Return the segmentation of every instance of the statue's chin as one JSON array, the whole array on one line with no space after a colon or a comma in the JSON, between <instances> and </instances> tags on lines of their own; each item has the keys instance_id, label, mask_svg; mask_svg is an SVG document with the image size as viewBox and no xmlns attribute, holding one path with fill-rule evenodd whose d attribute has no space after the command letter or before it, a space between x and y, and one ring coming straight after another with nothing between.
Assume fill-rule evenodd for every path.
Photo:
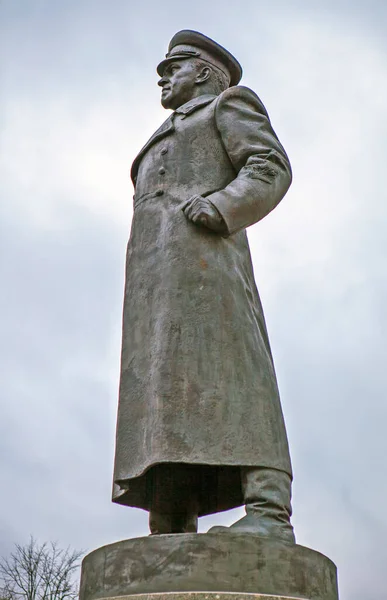
<instances>
[{"instance_id":1,"label":"statue's chin","mask_svg":"<svg viewBox=\"0 0 387 600\"><path fill-rule=\"evenodd\" d=\"M175 110L184 104L186 101L182 95L174 95L170 94L166 93L168 94L162 94L161 97L161 103L163 107L162 108Z\"/></svg>"},{"instance_id":2,"label":"statue's chin","mask_svg":"<svg viewBox=\"0 0 387 600\"><path fill-rule=\"evenodd\" d=\"M170 108L169 101L167 98L163 98L162 96L161 101L161 105L166 109Z\"/></svg>"},{"instance_id":3,"label":"statue's chin","mask_svg":"<svg viewBox=\"0 0 387 600\"><path fill-rule=\"evenodd\" d=\"M174 110L180 106L180 103L176 101L177 100L172 98L166 97L161 97L161 103L164 109L170 109Z\"/></svg>"}]
</instances>

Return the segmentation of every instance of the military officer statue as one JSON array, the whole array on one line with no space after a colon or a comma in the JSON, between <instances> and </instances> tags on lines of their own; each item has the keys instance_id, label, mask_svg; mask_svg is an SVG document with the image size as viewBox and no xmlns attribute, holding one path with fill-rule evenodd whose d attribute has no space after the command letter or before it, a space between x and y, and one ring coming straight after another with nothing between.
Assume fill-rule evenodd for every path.
<instances>
[{"instance_id":1,"label":"military officer statue","mask_svg":"<svg viewBox=\"0 0 387 600\"><path fill-rule=\"evenodd\" d=\"M173 112L140 151L133 164L132 177L135 188L132 228L127 251L121 370L113 492L113 502L149 510L151 536L128 539L96 549L83 559L80 600L126 600L144 593L151 600L165 600L174 596L182 600L230 600L230 594L247 593L257 600L293 600L338 600L336 567L326 556L296 544L290 519L292 471L285 428L267 332L252 267L246 228L266 216L283 198L291 182L291 169L285 152L273 130L266 109L253 91L238 85L243 71L235 58L219 44L199 33L185 29L172 37L166 57L158 66L162 105ZM247 514L230 527L213 527L207 534L197 535L198 517L244 505Z\"/></svg>"},{"instance_id":2,"label":"military officer statue","mask_svg":"<svg viewBox=\"0 0 387 600\"><path fill-rule=\"evenodd\" d=\"M197 532L197 517L246 504L246 515L229 530L252 532L294 543L291 515L291 464L274 368L262 308L254 279L246 228L266 216L282 200L292 180L289 160L272 127L266 109L253 90L238 85L243 71L237 60L222 46L196 31L184 30L173 36L165 59L159 65L162 107L175 111L143 147L131 168L135 188L133 221L127 256L122 352L113 501L149 510L151 533ZM214 531L230 531L217 526Z\"/></svg>"}]
</instances>

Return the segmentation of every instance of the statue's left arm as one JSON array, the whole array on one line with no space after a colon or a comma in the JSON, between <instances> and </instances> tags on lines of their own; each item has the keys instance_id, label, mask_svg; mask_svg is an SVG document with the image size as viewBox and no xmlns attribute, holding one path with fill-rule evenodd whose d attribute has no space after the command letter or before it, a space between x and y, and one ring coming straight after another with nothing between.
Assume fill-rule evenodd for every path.
<instances>
[{"instance_id":1,"label":"statue's left arm","mask_svg":"<svg viewBox=\"0 0 387 600\"><path fill-rule=\"evenodd\" d=\"M246 87L238 86L228 89L219 96L215 112L216 124L226 151L236 171L236 177L223 189L213 193L207 197L221 215L227 228L226 235L230 235L257 222L267 215L281 200L290 186L292 177L290 164L286 153L271 126L266 110L256 94Z\"/></svg>"}]
</instances>

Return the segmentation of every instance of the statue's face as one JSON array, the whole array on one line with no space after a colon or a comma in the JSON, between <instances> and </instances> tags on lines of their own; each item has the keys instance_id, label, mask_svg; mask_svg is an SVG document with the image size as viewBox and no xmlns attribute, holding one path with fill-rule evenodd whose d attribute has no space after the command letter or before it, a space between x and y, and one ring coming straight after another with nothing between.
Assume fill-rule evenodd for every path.
<instances>
[{"instance_id":1,"label":"statue's face","mask_svg":"<svg viewBox=\"0 0 387 600\"><path fill-rule=\"evenodd\" d=\"M164 71L162 77L157 84L162 87L161 98L161 103L164 108L172 109L176 109L193 98L197 89L197 85L196 78L198 74L196 66L192 60L188 59L177 60L168 64Z\"/></svg>"}]
</instances>

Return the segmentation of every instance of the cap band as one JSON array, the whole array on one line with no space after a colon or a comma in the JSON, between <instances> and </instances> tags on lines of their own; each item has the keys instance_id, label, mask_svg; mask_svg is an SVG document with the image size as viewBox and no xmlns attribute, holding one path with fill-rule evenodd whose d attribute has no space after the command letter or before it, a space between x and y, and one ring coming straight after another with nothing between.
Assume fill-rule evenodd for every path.
<instances>
[{"instance_id":1,"label":"cap band","mask_svg":"<svg viewBox=\"0 0 387 600\"><path fill-rule=\"evenodd\" d=\"M200 52L196 50L181 50L178 52L173 52L173 49L172 51L166 54L166 58L168 58L172 57L176 54L185 55L187 55L187 59L189 57L196 57L200 55Z\"/></svg>"},{"instance_id":2,"label":"cap band","mask_svg":"<svg viewBox=\"0 0 387 600\"><path fill-rule=\"evenodd\" d=\"M200 48L199 49L192 46L184 45L178 45L173 47L171 51L166 54L166 58L169 61L175 57L176 55L176 59L183 58L182 54L187 58L197 58L206 62L218 68L227 78L229 83L231 77L229 71L226 69L224 64L211 54Z\"/></svg>"}]
</instances>

